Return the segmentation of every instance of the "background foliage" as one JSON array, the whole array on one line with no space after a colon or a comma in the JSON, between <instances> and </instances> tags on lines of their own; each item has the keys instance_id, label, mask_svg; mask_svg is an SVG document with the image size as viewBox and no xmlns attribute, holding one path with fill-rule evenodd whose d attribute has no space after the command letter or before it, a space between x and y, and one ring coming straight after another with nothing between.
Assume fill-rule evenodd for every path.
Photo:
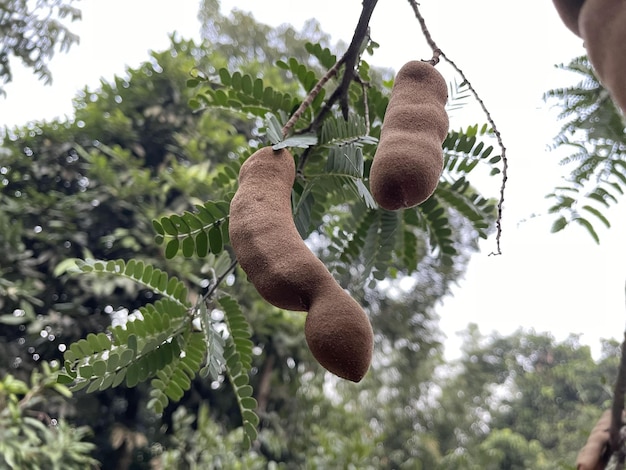
<instances>
[{"instance_id":1,"label":"background foliage","mask_svg":"<svg viewBox=\"0 0 626 470\"><path fill-rule=\"evenodd\" d=\"M373 367L361 384L345 383L324 372L313 359L303 338L303 314L276 309L262 300L236 267L228 242L228 205L242 161L258 147L281 139L278 131L315 83L346 49L344 44L333 44L313 20L299 32L288 26L272 29L240 11L220 16L217 2L206 0L200 10L204 39L202 45L172 35L170 49L151 53L145 62L76 95L74 118L5 129L1 152L0 235L0 416L0 459L14 468L224 468L552 468L569 468L593 421L611 398L605 385L614 377L618 345L608 341L598 361L573 336L560 343L548 335L522 330L509 336L483 335L474 324L468 327L460 360L445 365L436 307L463 273L479 239L491 233L495 218L494 201L471 185L473 176L481 172L497 176L500 162L489 127L479 123L451 130L444 144L445 168L439 188L429 201L415 209L393 214L375 207L367 190L367 179L391 85L391 72L370 67L365 54L358 63L358 74L370 86L350 85L351 113L347 121L333 108L322 121L323 91L297 124L293 150L302 173L293 190L294 216L299 231L340 282L366 309L376 334Z\"/></svg>"},{"instance_id":2,"label":"background foliage","mask_svg":"<svg viewBox=\"0 0 626 470\"><path fill-rule=\"evenodd\" d=\"M583 56L575 58L567 65L561 64L560 68L581 75L581 80L577 85L566 88L550 90L545 95L546 101L558 103L561 110L559 117L565 121L554 142L554 148L560 147L570 150L570 155L562 160L561 164L571 169L564 182L547 196L554 201L549 211L558 216L552 227L553 232L560 231L573 221L585 227L596 243L600 241L595 227L599 223L610 229L611 223L605 214L606 210L618 202L626 189L626 142L625 133L626 125L622 114L598 80L587 57Z\"/></svg>"},{"instance_id":3,"label":"background foliage","mask_svg":"<svg viewBox=\"0 0 626 470\"><path fill-rule=\"evenodd\" d=\"M53 78L47 65L57 49L62 52L66 51L74 44L78 43L79 39L68 27L67 22L72 22L81 19L81 10L71 5L75 0L39 0L35 2L30 2L26 0L3 1L0 5L0 36L2 40L0 47L0 81L6 83L12 81L11 59L18 59L35 73L38 77L46 82L50 82ZM0 94L5 94L4 90L0 86Z\"/></svg>"}]
</instances>

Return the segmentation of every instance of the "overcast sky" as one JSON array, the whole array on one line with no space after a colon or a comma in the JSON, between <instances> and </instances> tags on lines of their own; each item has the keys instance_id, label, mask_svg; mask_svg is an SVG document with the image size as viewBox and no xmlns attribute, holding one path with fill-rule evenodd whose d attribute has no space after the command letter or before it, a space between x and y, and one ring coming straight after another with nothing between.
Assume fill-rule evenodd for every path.
<instances>
[{"instance_id":1,"label":"overcast sky","mask_svg":"<svg viewBox=\"0 0 626 470\"><path fill-rule=\"evenodd\" d=\"M553 67L585 52L581 40L564 27L550 1L506 2L499 0L423 0L419 3L435 42L464 71L485 102L504 138L510 166L503 220L502 256L488 256L495 248L494 237L482 243L482 252L473 257L466 276L437 310L448 339L445 350L450 358L458 356L459 339L455 333L474 321L485 334L494 330L507 334L521 327L552 332L559 340L571 333L582 334L581 340L599 352L599 338L621 338L624 330L624 263L626 252L623 242L626 227L623 204L609 213L613 226L610 230L599 230L602 243L598 247L584 230L574 226L558 234L548 233L554 217L545 215L548 204L544 197L568 171L558 166L559 154L548 149L559 128L555 111L542 101L544 91L574 83L578 78ZM0 125L22 125L29 121L71 116L73 95L86 85L96 88L101 78L108 80L147 59L149 50L162 50L169 46L168 32L178 31L183 38L198 38L197 0L90 0L76 3L83 11L83 21L71 25L82 41L67 54L57 54L51 65L55 83L46 87L30 73L14 64L14 82L5 87L9 97L0 99ZM259 21L274 25L289 22L299 28L309 17L315 17L334 40L349 42L360 11L361 0L298 2L291 0L222 0L223 12L235 7L252 12ZM397 69L411 59L429 58L431 54L407 0L380 0L371 22L371 35L381 46L368 61L374 65ZM478 108L470 102L464 111L450 115L452 130L486 120ZM500 180L485 178L477 183L484 195L497 197ZM438 67L448 81L459 80L452 69L443 63Z\"/></svg>"}]
</instances>

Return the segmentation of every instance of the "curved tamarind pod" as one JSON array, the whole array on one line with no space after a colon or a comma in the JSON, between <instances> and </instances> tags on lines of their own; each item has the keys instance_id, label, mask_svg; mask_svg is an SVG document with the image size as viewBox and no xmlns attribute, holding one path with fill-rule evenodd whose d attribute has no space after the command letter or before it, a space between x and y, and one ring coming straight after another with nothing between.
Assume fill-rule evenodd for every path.
<instances>
[{"instance_id":1,"label":"curved tamarind pod","mask_svg":"<svg viewBox=\"0 0 626 470\"><path fill-rule=\"evenodd\" d=\"M584 40L589 58L601 82L610 93L617 105L621 108L622 112L626 114L626 2L622 0L585 0L580 12L579 21L579 28L581 36Z\"/></svg>"},{"instance_id":2,"label":"curved tamarind pod","mask_svg":"<svg viewBox=\"0 0 626 470\"><path fill-rule=\"evenodd\" d=\"M553 0L554 5L562 21L568 29L570 29L575 35L581 36L578 24L579 14L585 0Z\"/></svg>"},{"instance_id":3,"label":"curved tamarind pod","mask_svg":"<svg viewBox=\"0 0 626 470\"><path fill-rule=\"evenodd\" d=\"M344 291L323 264L310 250L299 235L293 220L291 206L291 192L295 177L295 165L292 155L285 149L275 151L270 147L264 147L257 151L245 161L240 170L239 187L230 205L229 235L231 244L240 265L261 296L274 306L290 310L308 311L305 326L305 337L312 354L323 367L340 377L359 382L370 367L373 348L373 333L368 317L358 303Z\"/></svg>"},{"instance_id":4,"label":"curved tamarind pod","mask_svg":"<svg viewBox=\"0 0 626 470\"><path fill-rule=\"evenodd\" d=\"M325 278L323 263L309 251L298 234L292 217L291 202L291 192L295 177L295 165L289 150L273 151L270 146L257 151L244 162L239 172L239 187L230 205L229 238L240 265L263 298L276 307L297 311L307 311L310 306L313 288Z\"/></svg>"},{"instance_id":5,"label":"curved tamarind pod","mask_svg":"<svg viewBox=\"0 0 626 470\"><path fill-rule=\"evenodd\" d=\"M375 154L370 172L370 189L373 197L380 206L388 210L412 207L425 201L435 190L443 169L442 143L447 135L449 123L445 107L448 96L446 82L439 72L428 62L410 61L399 70L392 89L389 103L384 117L379 144Z\"/></svg>"}]
</instances>

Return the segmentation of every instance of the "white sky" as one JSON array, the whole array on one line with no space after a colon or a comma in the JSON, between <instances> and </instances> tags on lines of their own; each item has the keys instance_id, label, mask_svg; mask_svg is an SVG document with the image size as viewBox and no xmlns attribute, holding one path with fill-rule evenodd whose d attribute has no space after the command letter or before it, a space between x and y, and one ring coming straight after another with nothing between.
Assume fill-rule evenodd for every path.
<instances>
[{"instance_id":1,"label":"white sky","mask_svg":"<svg viewBox=\"0 0 626 470\"><path fill-rule=\"evenodd\" d=\"M520 327L552 332L559 340L574 332L597 353L600 338L621 338L624 330L624 235L623 205L607 213L614 226L608 231L598 226L602 244L597 247L588 234L576 226L555 235L548 232L554 217L544 215L549 204L544 197L568 172L558 166L559 155L547 149L559 127L554 114L542 101L544 91L574 83L578 78L553 67L585 52L581 41L561 23L551 1L505 2L498 0L420 0L421 8L435 42L462 68L486 104L502 134L510 163L503 224L502 256L487 256L495 247L494 236L482 244L482 252L473 257L466 276L438 309L443 330L447 335L446 356L457 357L460 340L455 333L474 321L485 334L495 330L507 335ZM91 0L77 3L83 11L83 21L71 25L82 41L68 53L56 55L51 65L54 78L53 86L45 86L28 71L14 65L14 82L4 86L9 97L0 99L0 125L21 125L27 122L71 115L74 94L86 85L95 88L102 77L108 80L147 59L149 50L162 50L169 46L168 32L177 31L185 38L198 38L197 0ZM319 0L314 3L285 0L222 0L222 10L229 11L234 7L253 12L257 20L274 25L289 22L299 28L312 15L334 39L349 42L360 11L361 0ZM431 56L407 0L380 0L371 22L372 36L381 46L368 61L374 65L397 69L409 60ZM486 120L478 108L470 104L464 111L451 115L451 128L455 129ZM500 180L483 178L478 185L485 195L497 196ZM454 71L442 63L439 69L450 82L455 78Z\"/></svg>"}]
</instances>

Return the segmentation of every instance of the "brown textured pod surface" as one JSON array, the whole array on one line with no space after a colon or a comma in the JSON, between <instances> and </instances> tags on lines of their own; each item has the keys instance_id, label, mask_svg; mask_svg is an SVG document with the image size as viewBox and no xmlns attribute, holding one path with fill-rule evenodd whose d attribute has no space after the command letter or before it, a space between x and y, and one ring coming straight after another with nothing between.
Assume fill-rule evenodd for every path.
<instances>
[{"instance_id":1,"label":"brown textured pod surface","mask_svg":"<svg viewBox=\"0 0 626 470\"><path fill-rule=\"evenodd\" d=\"M360 381L369 368L373 349L373 333L369 320L360 306L334 281L324 288L324 294L315 298L308 313L305 324L305 335L308 346L316 359L328 370L338 376L356 382Z\"/></svg>"},{"instance_id":2,"label":"brown textured pod surface","mask_svg":"<svg viewBox=\"0 0 626 470\"><path fill-rule=\"evenodd\" d=\"M561 19L567 28L580 37L578 22L581 8L585 0L553 0L554 5Z\"/></svg>"},{"instance_id":3,"label":"brown textured pod surface","mask_svg":"<svg viewBox=\"0 0 626 470\"><path fill-rule=\"evenodd\" d=\"M602 415L592 430L585 445L580 451L576 459L577 470L604 470L605 466L607 462L604 458L604 451L609 441L609 431L611 424L611 411L607 410Z\"/></svg>"},{"instance_id":4,"label":"brown textured pod surface","mask_svg":"<svg viewBox=\"0 0 626 470\"><path fill-rule=\"evenodd\" d=\"M443 169L442 143L447 134L449 123L445 107L448 96L446 82L439 72L429 63L420 61L410 61L400 69L395 79L387 109L385 113L380 139L370 171L370 189L375 200L381 207L390 210L412 207L425 201L435 190Z\"/></svg>"},{"instance_id":5,"label":"brown textured pod surface","mask_svg":"<svg viewBox=\"0 0 626 470\"><path fill-rule=\"evenodd\" d=\"M291 192L296 173L293 157L287 149L275 151L270 147L264 147L257 151L244 162L239 173L239 187L230 205L229 234L231 244L240 265L261 296L274 306L294 311L308 311L305 329L306 342L314 356L323 367L340 377L359 382L370 367L373 345L373 332L367 315L356 301L343 290L323 264L306 245L299 234L293 220L291 206Z\"/></svg>"},{"instance_id":6,"label":"brown textured pod surface","mask_svg":"<svg viewBox=\"0 0 626 470\"><path fill-rule=\"evenodd\" d=\"M579 19L579 30L585 44L589 58L602 84L608 89L617 105L621 108L622 112L626 113L626 0L586 0L581 9Z\"/></svg>"}]
</instances>

